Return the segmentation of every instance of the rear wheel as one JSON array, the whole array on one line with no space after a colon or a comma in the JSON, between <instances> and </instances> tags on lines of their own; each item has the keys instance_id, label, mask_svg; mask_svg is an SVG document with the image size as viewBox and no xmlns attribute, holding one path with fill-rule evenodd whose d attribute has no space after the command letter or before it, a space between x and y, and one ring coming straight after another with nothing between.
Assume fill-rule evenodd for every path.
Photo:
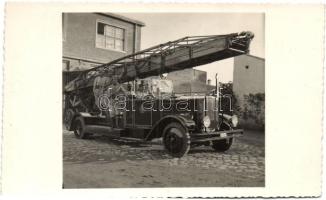
<instances>
[{"instance_id":1,"label":"rear wheel","mask_svg":"<svg viewBox=\"0 0 326 200\"><path fill-rule=\"evenodd\" d=\"M174 122L169 124L164 128L163 133L163 141L165 149L166 149L171 156L175 157L179 157L179 158L187 154L190 148L190 138L189 133L187 133L184 127L179 123Z\"/></svg>"},{"instance_id":2,"label":"rear wheel","mask_svg":"<svg viewBox=\"0 0 326 200\"><path fill-rule=\"evenodd\" d=\"M69 130L71 123L72 120L75 113L72 109L67 109L64 114L64 124L67 130Z\"/></svg>"},{"instance_id":3,"label":"rear wheel","mask_svg":"<svg viewBox=\"0 0 326 200\"><path fill-rule=\"evenodd\" d=\"M85 123L83 118L81 117L77 117L74 122L74 133L77 138L81 139L85 139L87 136L87 134L85 132Z\"/></svg>"}]
</instances>

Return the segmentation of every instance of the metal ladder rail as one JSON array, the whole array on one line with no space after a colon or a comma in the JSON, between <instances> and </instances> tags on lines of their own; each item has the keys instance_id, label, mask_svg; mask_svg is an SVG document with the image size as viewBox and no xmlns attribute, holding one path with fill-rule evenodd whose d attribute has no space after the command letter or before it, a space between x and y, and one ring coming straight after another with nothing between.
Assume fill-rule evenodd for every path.
<instances>
[{"instance_id":1,"label":"metal ladder rail","mask_svg":"<svg viewBox=\"0 0 326 200\"><path fill-rule=\"evenodd\" d=\"M110 62L88 70L83 71L74 81L86 81L95 77L99 72L101 70L113 71L118 70L127 66L135 66L135 70L137 70L137 63L144 63L149 62L150 59L156 56L160 56L162 57L170 54L176 52L177 49L185 48L189 49L189 56L191 59L192 49L201 45L209 44L208 43L219 39L224 38L228 39L229 43L234 44L241 46L249 45L248 44L253 36L246 32L240 34L236 33L225 35L201 36L190 36L184 37L174 41L170 41L163 44L160 44L155 46L138 52L130 55L128 55ZM229 48L229 49L239 53L244 53L234 48ZM175 70L179 70L176 67ZM94 75L86 76L90 74ZM174 70L171 66L170 68Z\"/></svg>"}]
</instances>

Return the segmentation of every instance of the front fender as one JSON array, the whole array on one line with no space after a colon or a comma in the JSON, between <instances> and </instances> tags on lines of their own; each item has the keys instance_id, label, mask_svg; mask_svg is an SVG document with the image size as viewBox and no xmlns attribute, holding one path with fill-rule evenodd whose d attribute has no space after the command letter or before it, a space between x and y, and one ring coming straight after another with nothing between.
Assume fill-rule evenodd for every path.
<instances>
[{"instance_id":1,"label":"front fender","mask_svg":"<svg viewBox=\"0 0 326 200\"><path fill-rule=\"evenodd\" d=\"M194 121L191 119L181 115L167 115L162 118L157 122L154 124L151 130L145 138L145 140L150 140L154 138L157 138L162 137L163 134L162 131L166 125L172 122L177 122L181 124L186 130L188 132L189 130L193 130L195 127L195 121Z\"/></svg>"},{"instance_id":2,"label":"front fender","mask_svg":"<svg viewBox=\"0 0 326 200\"><path fill-rule=\"evenodd\" d=\"M232 116L226 114L220 115L221 120L219 120L218 130L224 129L222 130L228 129L226 130L231 130L233 129L230 120L232 117Z\"/></svg>"}]
</instances>

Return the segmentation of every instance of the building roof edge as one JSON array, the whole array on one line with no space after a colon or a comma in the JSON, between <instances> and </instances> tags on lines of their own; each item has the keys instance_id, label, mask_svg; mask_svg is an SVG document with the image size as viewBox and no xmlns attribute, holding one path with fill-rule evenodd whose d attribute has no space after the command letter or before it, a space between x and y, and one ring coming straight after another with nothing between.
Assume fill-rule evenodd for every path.
<instances>
[{"instance_id":1,"label":"building roof edge","mask_svg":"<svg viewBox=\"0 0 326 200\"><path fill-rule=\"evenodd\" d=\"M145 23L141 22L142 21L132 19L118 14L112 13L96 13L98 14L107 16L118 19L131 23L136 24L140 26L145 26Z\"/></svg>"}]
</instances>

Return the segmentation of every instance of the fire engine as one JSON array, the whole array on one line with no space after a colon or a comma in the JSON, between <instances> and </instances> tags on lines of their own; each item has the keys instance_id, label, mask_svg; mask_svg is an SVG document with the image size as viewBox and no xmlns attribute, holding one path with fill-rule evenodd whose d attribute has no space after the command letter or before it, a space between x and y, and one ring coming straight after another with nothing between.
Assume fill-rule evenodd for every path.
<instances>
[{"instance_id":1,"label":"fire engine","mask_svg":"<svg viewBox=\"0 0 326 200\"><path fill-rule=\"evenodd\" d=\"M84 139L94 134L106 135L115 138L130 138L142 141L150 141L156 138L161 138L165 149L172 157L181 157L187 154L190 148L202 145L209 145L217 152L227 151L231 146L235 137L242 136L244 131L238 128L238 117L219 109L220 96L217 79L215 91L200 95L188 94L175 94L172 81L167 79L163 74L198 66L248 53L251 40L255 37L252 32L245 32L222 35L196 36L186 37L149 48L88 70L82 71L77 78L67 84L64 89L65 101L64 123L67 129L73 131L77 138Z\"/></svg>"}]
</instances>

